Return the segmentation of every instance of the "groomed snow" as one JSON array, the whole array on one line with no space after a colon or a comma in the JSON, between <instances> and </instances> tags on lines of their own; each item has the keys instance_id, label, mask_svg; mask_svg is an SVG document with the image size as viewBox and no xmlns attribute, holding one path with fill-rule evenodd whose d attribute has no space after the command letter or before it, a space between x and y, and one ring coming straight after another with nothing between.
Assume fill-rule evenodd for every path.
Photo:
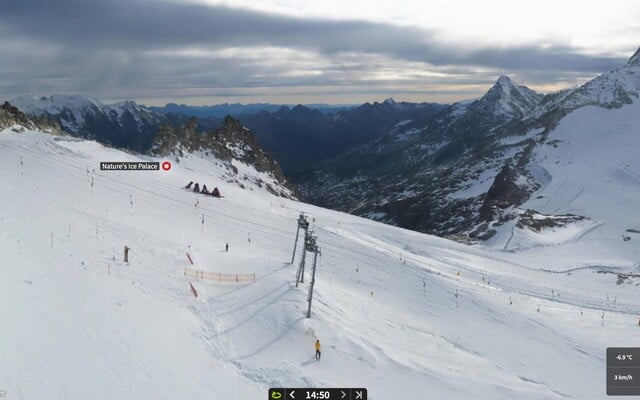
<instances>
[{"instance_id":1,"label":"groomed snow","mask_svg":"<svg viewBox=\"0 0 640 400\"><path fill-rule=\"evenodd\" d=\"M513 224L505 225L495 245L499 248L512 248L517 242L520 249L531 247L525 254L545 262L552 270L564 270L576 267L601 266L615 266L634 271L640 268L640 235L627 232L640 224L640 158L637 153L640 148L640 135L637 129L640 124L640 103L636 103L617 109L609 109L593 106L584 107L573 112L561 120L559 126L549 134L547 143L537 148L530 169L542 186L521 208L532 209L547 215L575 214L590 218L591 222L557 230L547 230L535 235L512 229ZM567 254L580 254L579 258L567 258ZM632 240L624 241L622 236L629 236ZM549 244L564 245L548 247Z\"/></svg>"},{"instance_id":2,"label":"groomed snow","mask_svg":"<svg viewBox=\"0 0 640 400\"><path fill-rule=\"evenodd\" d=\"M0 387L9 399L264 399L269 386L367 386L371 399L601 399L605 397L605 347L637 345L639 297L635 279L617 286L615 275L594 273L590 268L560 274L541 270L549 266L540 253L508 253L469 246L272 196L256 187L252 192L224 182L225 168L198 158L185 158L169 172L99 172L99 161L131 161L138 157L86 142L31 132L17 133L7 130L0 133L0 179L5 189L0 197L0 322ZM309 213L322 250L311 319L305 319L307 283L294 287L295 265L289 265L298 212ZM206 283L184 277L187 250L193 256L195 268L213 272L256 273L256 283L245 285ZM554 255L561 265L584 266L593 255L578 247L565 247ZM195 194L180 188L191 180L219 187L226 198L218 199ZM322 361L314 361L313 346L316 336L323 344ZM131 247L130 264L121 262L124 245ZM190 281L200 294L197 300L189 290Z\"/></svg>"}]
</instances>

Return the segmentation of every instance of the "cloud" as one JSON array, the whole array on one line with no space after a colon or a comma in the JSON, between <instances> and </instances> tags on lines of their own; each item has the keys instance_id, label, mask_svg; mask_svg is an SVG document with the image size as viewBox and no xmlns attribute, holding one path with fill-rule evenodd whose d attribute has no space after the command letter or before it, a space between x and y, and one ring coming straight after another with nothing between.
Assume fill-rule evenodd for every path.
<instances>
[{"instance_id":1,"label":"cloud","mask_svg":"<svg viewBox=\"0 0 640 400\"><path fill-rule=\"evenodd\" d=\"M203 92L235 87L336 86L364 86L376 84L390 88L395 81L406 84L413 79L425 78L424 82L436 82L435 78L427 79L415 70L431 70L442 73L440 85L445 82L444 75L449 74L452 82L461 79L461 75L445 71L464 70L468 77L483 78L479 70L535 76L536 81L547 75L551 79L574 74L593 74L604 71L625 61L618 57L585 55L567 46L550 46L474 47L442 42L436 33L427 29L367 21L293 17L243 9L166 1L132 0L58 0L25 0L5 4L0 15L0 33L4 37L0 47L0 93L39 92L75 92L114 97L135 97L161 92L179 95L181 90ZM377 72L380 77L387 71L390 79L371 79Z\"/></svg>"}]
</instances>

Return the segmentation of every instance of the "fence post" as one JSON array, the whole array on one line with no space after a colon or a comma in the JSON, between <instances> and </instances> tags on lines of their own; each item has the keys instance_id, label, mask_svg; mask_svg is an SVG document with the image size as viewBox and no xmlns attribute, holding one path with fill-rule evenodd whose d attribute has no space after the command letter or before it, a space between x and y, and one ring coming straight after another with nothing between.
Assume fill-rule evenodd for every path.
<instances>
[{"instance_id":1,"label":"fence post","mask_svg":"<svg viewBox=\"0 0 640 400\"><path fill-rule=\"evenodd\" d=\"M190 287L193 294L197 299L198 295L198 294L196 290L192 284L193 283L190 283Z\"/></svg>"}]
</instances>

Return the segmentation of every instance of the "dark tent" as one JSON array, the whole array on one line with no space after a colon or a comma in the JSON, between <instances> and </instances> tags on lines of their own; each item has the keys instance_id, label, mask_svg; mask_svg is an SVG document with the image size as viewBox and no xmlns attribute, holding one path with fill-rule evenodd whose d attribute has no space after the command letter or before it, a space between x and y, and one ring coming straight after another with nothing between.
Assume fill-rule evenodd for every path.
<instances>
[{"instance_id":1,"label":"dark tent","mask_svg":"<svg viewBox=\"0 0 640 400\"><path fill-rule=\"evenodd\" d=\"M198 183L196 183L193 190L195 192L200 192L200 188Z\"/></svg>"},{"instance_id":2,"label":"dark tent","mask_svg":"<svg viewBox=\"0 0 640 400\"><path fill-rule=\"evenodd\" d=\"M221 197L219 189L216 186L211 193L211 195L215 196L216 197Z\"/></svg>"},{"instance_id":3,"label":"dark tent","mask_svg":"<svg viewBox=\"0 0 640 400\"><path fill-rule=\"evenodd\" d=\"M203 187L201 191L201 193L206 194L210 194L210 193L207 189L206 185L207 184L203 185Z\"/></svg>"},{"instance_id":4,"label":"dark tent","mask_svg":"<svg viewBox=\"0 0 640 400\"><path fill-rule=\"evenodd\" d=\"M188 186L187 184L185 188L188 189L190 189L194 182L192 180L191 182L189 182Z\"/></svg>"}]
</instances>

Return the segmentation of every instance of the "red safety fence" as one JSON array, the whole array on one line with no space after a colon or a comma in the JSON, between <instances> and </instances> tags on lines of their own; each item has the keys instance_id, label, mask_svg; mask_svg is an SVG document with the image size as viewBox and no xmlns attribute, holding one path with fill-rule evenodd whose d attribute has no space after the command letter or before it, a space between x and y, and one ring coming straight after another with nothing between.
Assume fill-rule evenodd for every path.
<instances>
[{"instance_id":1,"label":"red safety fence","mask_svg":"<svg viewBox=\"0 0 640 400\"><path fill-rule=\"evenodd\" d=\"M255 273L251 274L232 274L220 273L208 272L204 271L185 268L184 274L185 276L203 280L206 280L222 282L236 282L238 283L255 282Z\"/></svg>"}]
</instances>

